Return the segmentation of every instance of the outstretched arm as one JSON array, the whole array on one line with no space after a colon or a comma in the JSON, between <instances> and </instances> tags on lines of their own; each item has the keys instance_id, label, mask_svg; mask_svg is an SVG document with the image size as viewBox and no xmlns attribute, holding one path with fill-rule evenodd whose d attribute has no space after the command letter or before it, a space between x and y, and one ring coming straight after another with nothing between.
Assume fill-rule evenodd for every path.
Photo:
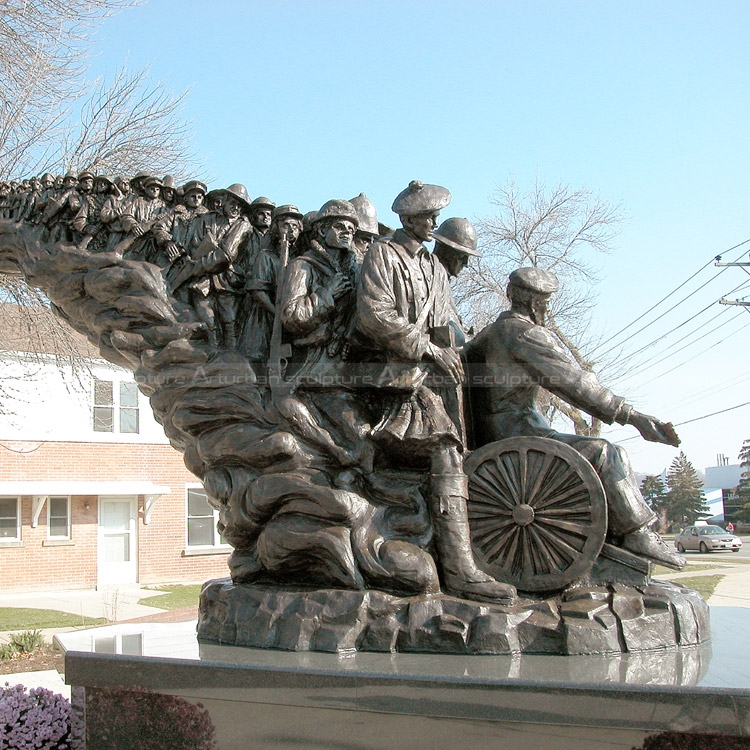
<instances>
[{"instance_id":1,"label":"outstretched arm","mask_svg":"<svg viewBox=\"0 0 750 750\"><path fill-rule=\"evenodd\" d=\"M671 422L667 423L662 422L654 417L632 410L628 416L626 423L634 426L646 441L666 444L676 447L680 444L680 440Z\"/></svg>"}]
</instances>

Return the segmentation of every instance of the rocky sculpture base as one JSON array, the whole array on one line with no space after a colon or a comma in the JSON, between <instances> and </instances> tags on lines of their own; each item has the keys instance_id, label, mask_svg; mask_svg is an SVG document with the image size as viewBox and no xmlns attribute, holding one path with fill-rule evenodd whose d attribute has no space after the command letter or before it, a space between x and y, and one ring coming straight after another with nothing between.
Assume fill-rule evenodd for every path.
<instances>
[{"instance_id":1,"label":"rocky sculpture base","mask_svg":"<svg viewBox=\"0 0 750 750\"><path fill-rule=\"evenodd\" d=\"M373 590L358 591L329 589L307 590L259 585L234 585L229 578L206 582L201 595L197 637L202 640L247 647L296 651L345 652L349 651L442 653L447 654L507 654L516 653L569 655L637 652L698 645L710 639L709 607L697 593L660 580L641 586L615 584L571 588L559 596L543 599L521 599L514 606L486 605L440 594L428 597L399 597Z\"/></svg>"}]
</instances>

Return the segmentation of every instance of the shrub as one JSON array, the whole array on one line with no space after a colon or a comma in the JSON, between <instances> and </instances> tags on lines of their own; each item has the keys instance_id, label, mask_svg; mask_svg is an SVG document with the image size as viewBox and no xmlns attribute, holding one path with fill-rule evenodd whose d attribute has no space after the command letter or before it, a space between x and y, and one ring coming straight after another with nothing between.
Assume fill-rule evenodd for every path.
<instances>
[{"instance_id":1,"label":"shrub","mask_svg":"<svg viewBox=\"0 0 750 750\"><path fill-rule=\"evenodd\" d=\"M212 750L216 749L215 729L208 712L201 704L193 704L181 697L150 692L144 689L130 688L126 690L87 689L86 705L87 731L90 742L95 742L97 750Z\"/></svg>"},{"instance_id":2,"label":"shrub","mask_svg":"<svg viewBox=\"0 0 750 750\"><path fill-rule=\"evenodd\" d=\"M23 653L30 654L36 649L45 645L45 641L41 631L37 630L27 631L11 636L10 643L15 648L18 653Z\"/></svg>"},{"instance_id":3,"label":"shrub","mask_svg":"<svg viewBox=\"0 0 750 750\"><path fill-rule=\"evenodd\" d=\"M12 687L6 682L4 687L0 689L0 750L73 750L83 747L83 728L80 720L67 699L44 688L34 688L29 690L20 684Z\"/></svg>"}]
</instances>

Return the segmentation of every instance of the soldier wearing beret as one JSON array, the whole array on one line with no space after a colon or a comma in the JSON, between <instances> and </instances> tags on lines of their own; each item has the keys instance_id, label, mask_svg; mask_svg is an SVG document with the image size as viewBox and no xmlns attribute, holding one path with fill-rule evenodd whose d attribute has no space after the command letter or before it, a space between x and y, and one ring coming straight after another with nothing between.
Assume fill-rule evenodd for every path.
<instances>
[{"instance_id":1,"label":"soldier wearing beret","mask_svg":"<svg viewBox=\"0 0 750 750\"><path fill-rule=\"evenodd\" d=\"M451 196L446 188L414 181L395 198L392 208L401 220L402 229L371 244L362 265L357 304L357 332L372 361L381 361L399 371L392 382L380 382L380 420L371 433L382 449L401 462L408 458L420 468L429 468L431 477L429 505L442 585L449 594L488 602L509 602L515 600L515 587L494 580L476 566L471 549L467 512L468 486L463 468L464 430L461 400L462 363L458 351L447 342L437 342L432 334L449 325L455 313L447 274L437 257L428 252L423 243L432 239L440 210L449 204Z\"/></svg>"},{"instance_id":2,"label":"soldier wearing beret","mask_svg":"<svg viewBox=\"0 0 750 750\"><path fill-rule=\"evenodd\" d=\"M519 269L510 274L507 294L512 306L466 346L475 442L477 446L509 437L534 436L554 439L572 446L590 462L601 478L608 504L609 537L612 542L642 557L679 570L685 565L684 559L667 548L658 535L647 527L656 519L653 511L646 505L624 450L603 439L559 433L552 428L537 408L537 394L541 387L606 423L632 424L646 440L677 446L680 442L672 425L641 413L599 383L594 373L584 370L562 348L555 337L544 325L549 299L559 286L556 277L546 270L533 267Z\"/></svg>"}]
</instances>

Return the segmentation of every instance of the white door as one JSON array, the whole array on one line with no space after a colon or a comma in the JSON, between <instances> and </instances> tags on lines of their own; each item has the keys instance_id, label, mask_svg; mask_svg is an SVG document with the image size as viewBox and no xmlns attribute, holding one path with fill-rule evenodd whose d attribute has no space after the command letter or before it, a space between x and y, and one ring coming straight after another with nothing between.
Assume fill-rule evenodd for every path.
<instances>
[{"instance_id":1,"label":"white door","mask_svg":"<svg viewBox=\"0 0 750 750\"><path fill-rule=\"evenodd\" d=\"M129 496L111 497L99 497L98 585L128 584L137 582L137 498Z\"/></svg>"}]
</instances>

